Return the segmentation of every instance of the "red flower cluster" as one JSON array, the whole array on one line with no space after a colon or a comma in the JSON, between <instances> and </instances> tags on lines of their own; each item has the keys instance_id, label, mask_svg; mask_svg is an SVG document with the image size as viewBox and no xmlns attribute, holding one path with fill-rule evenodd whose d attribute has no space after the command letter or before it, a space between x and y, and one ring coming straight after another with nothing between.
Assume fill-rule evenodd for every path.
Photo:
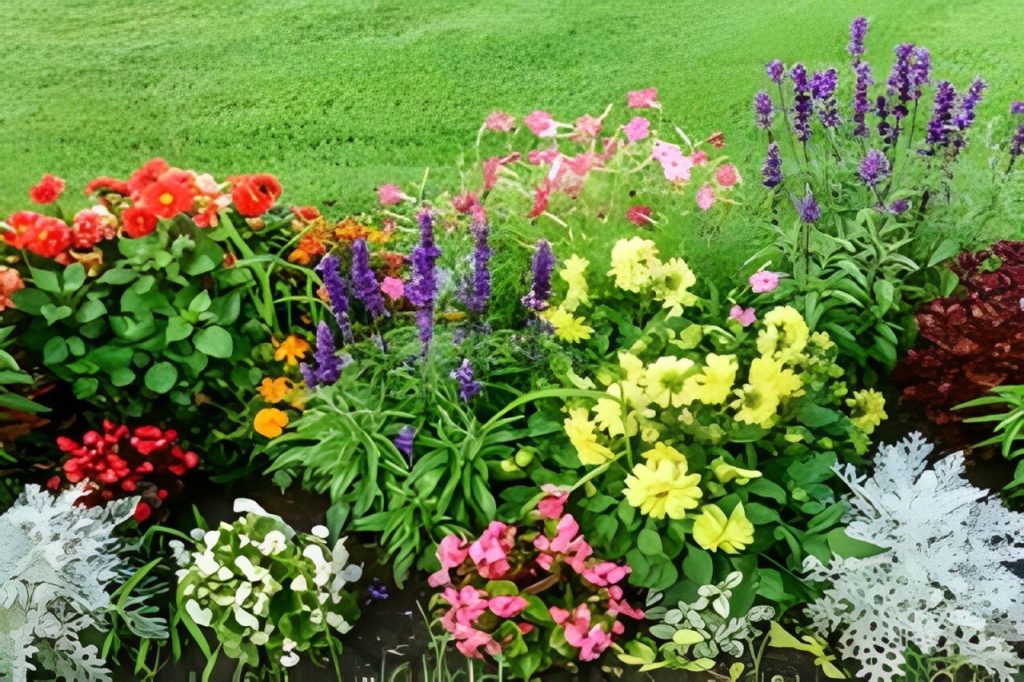
<instances>
[{"instance_id":1,"label":"red flower cluster","mask_svg":"<svg viewBox=\"0 0 1024 682\"><path fill-rule=\"evenodd\" d=\"M155 426L141 426L134 429L105 420L102 434L96 431L87 432L80 443L67 437L59 437L56 442L61 451L70 455L63 465L64 479L69 483L87 482L89 493L79 500L89 507L115 499L137 495L142 496L135 510L135 519L140 523L146 520L170 495L180 493L183 487L181 478L188 470L196 467L199 460L197 453L184 450L177 442L177 432L171 429L163 430ZM62 483L61 476L53 476L47 486L56 490Z\"/></svg>"},{"instance_id":2,"label":"red flower cluster","mask_svg":"<svg viewBox=\"0 0 1024 682\"><path fill-rule=\"evenodd\" d=\"M58 200L62 193L65 187L65 181L62 179L51 174L45 174L38 183L29 190L30 199L35 203L43 205L52 203Z\"/></svg>"},{"instance_id":3,"label":"red flower cluster","mask_svg":"<svg viewBox=\"0 0 1024 682\"><path fill-rule=\"evenodd\" d=\"M64 264L72 263L72 257L68 249L89 250L103 240L113 238L116 233L116 218L103 207L81 210L75 217L70 227L63 221L57 218L30 211L20 211L11 215L7 222L11 230L3 232L3 238L6 243L16 249L25 249L40 256L52 259Z\"/></svg>"},{"instance_id":4,"label":"red flower cluster","mask_svg":"<svg viewBox=\"0 0 1024 682\"><path fill-rule=\"evenodd\" d=\"M953 268L961 280L963 293L959 296L932 300L916 314L920 332L918 344L897 367L895 378L903 387L902 399L925 404L930 418L941 424L964 416L948 411L955 405L981 396L996 385L1024 383L1024 242L1003 241L985 251L961 254Z\"/></svg>"}]
</instances>

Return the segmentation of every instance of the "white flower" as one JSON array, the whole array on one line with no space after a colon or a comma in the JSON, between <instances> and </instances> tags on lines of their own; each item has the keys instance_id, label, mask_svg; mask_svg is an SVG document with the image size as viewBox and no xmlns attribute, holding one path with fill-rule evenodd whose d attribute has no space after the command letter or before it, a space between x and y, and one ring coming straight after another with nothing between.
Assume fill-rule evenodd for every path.
<instances>
[{"instance_id":1,"label":"white flower","mask_svg":"<svg viewBox=\"0 0 1024 682\"><path fill-rule=\"evenodd\" d=\"M336 613L328 612L326 616L327 623L341 634L344 634L350 631L352 627L342 616Z\"/></svg>"},{"instance_id":2,"label":"white flower","mask_svg":"<svg viewBox=\"0 0 1024 682\"><path fill-rule=\"evenodd\" d=\"M253 582L259 582L270 573L265 568L254 566L246 556L241 555L234 558L234 564L240 569L247 579Z\"/></svg>"},{"instance_id":3,"label":"white flower","mask_svg":"<svg viewBox=\"0 0 1024 682\"><path fill-rule=\"evenodd\" d=\"M285 652L280 659L281 664L286 667L292 667L299 662L299 656L292 650L296 647L297 643L291 639L285 638L281 649Z\"/></svg>"},{"instance_id":4,"label":"white flower","mask_svg":"<svg viewBox=\"0 0 1024 682\"><path fill-rule=\"evenodd\" d=\"M212 550L216 546L220 539L220 530L207 531L203 536L203 541L205 546L208 550Z\"/></svg>"},{"instance_id":5,"label":"white flower","mask_svg":"<svg viewBox=\"0 0 1024 682\"><path fill-rule=\"evenodd\" d=\"M239 585L234 598L234 604L241 606L251 594L253 587L252 583L246 582L239 583Z\"/></svg>"},{"instance_id":6,"label":"white flower","mask_svg":"<svg viewBox=\"0 0 1024 682\"><path fill-rule=\"evenodd\" d=\"M229 581L232 577L234 575L230 568L226 566L221 566L218 570L216 575L217 579L223 582Z\"/></svg>"}]
</instances>

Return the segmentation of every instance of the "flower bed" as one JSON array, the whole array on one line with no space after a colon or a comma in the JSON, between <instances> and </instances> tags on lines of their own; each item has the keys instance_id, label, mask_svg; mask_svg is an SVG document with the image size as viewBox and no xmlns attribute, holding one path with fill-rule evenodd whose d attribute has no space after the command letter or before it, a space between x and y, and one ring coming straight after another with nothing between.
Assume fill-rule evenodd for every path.
<instances>
[{"instance_id":1,"label":"flower bed","mask_svg":"<svg viewBox=\"0 0 1024 682\"><path fill-rule=\"evenodd\" d=\"M652 87L567 123L540 109L521 118L497 111L483 122L474 148L477 163L451 192L383 184L375 211L335 218L316 207L279 205L282 188L271 174L214 177L152 159L126 180L100 176L84 188L93 204L68 218L60 207L65 182L49 174L28 192L37 209L16 212L3 223L6 261L0 274L3 441L0 624L0 663L22 680L32 671L73 679L176 679L188 671L209 679L337 679L381 669L389 679L555 679L559 674L640 675L655 670L754 680L786 656L809 661L822 677L885 679L976 673L1008 679L1021 665L1021 579L1006 564L1024 558L1024 517L1014 509L1024 472L1019 465L1002 501L966 481L963 456L935 457L922 437L905 433L918 402L938 425L953 423L957 403L980 432L970 460L1020 457L1024 338L1020 240L980 245L925 239L921 226L951 226L978 215L956 179L986 85L980 78L961 90L934 75L926 48L900 44L887 82L877 84L863 53L867 21L856 19L850 34L851 108L836 70L768 62L768 87L754 96L754 122L767 138L763 168L742 169L720 132L693 138L672 122ZM713 238L739 219L761 221L767 241L729 281L711 281L687 261L683 246L694 233ZM993 155L992 197L1019 191L1020 126ZM385 622L389 653L376 652L362 621ZM1011 221L990 206L985 217Z\"/></svg>"}]
</instances>

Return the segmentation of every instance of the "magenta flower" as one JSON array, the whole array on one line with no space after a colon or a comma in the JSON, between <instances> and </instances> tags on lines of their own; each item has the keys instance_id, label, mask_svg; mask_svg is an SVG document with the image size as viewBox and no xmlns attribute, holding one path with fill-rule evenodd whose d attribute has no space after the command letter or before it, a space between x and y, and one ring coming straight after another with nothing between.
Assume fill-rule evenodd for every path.
<instances>
[{"instance_id":1,"label":"magenta flower","mask_svg":"<svg viewBox=\"0 0 1024 682\"><path fill-rule=\"evenodd\" d=\"M715 203L715 197L713 187L706 182L698 191L696 195L696 202L699 208L703 211L709 210Z\"/></svg>"},{"instance_id":2,"label":"magenta flower","mask_svg":"<svg viewBox=\"0 0 1024 682\"><path fill-rule=\"evenodd\" d=\"M549 607L549 612L556 624L564 628L566 641L572 646L580 650L579 657L581 661L596 660L612 643L612 638L610 633L604 631L599 624L591 625L591 613L586 604L580 604L573 613L558 607ZM624 626L616 621L612 626L613 630L617 629L624 630Z\"/></svg>"},{"instance_id":3,"label":"magenta flower","mask_svg":"<svg viewBox=\"0 0 1024 682\"><path fill-rule=\"evenodd\" d=\"M634 143L641 140L646 139L649 135L650 124L649 120L641 116L636 116L627 123L624 128L624 132L629 142Z\"/></svg>"},{"instance_id":4,"label":"magenta flower","mask_svg":"<svg viewBox=\"0 0 1024 682\"><path fill-rule=\"evenodd\" d=\"M550 538L543 534L538 536L534 541L534 547L541 552L537 559L537 564L549 571L555 559L562 559L575 571L580 574L586 569L585 560L593 554L593 549L579 533L579 526L572 515L567 514L558 522L555 537Z\"/></svg>"},{"instance_id":5,"label":"magenta flower","mask_svg":"<svg viewBox=\"0 0 1024 682\"><path fill-rule=\"evenodd\" d=\"M518 596L499 596L491 597L489 601L488 608L496 615L501 618L512 618L518 615L525 610L528 604L524 597Z\"/></svg>"},{"instance_id":6,"label":"magenta flower","mask_svg":"<svg viewBox=\"0 0 1024 682\"><path fill-rule=\"evenodd\" d=\"M604 561L586 570L582 573L582 577L596 586L601 587L605 587L619 583L630 573L630 567L627 565L620 565L610 561Z\"/></svg>"},{"instance_id":7,"label":"magenta flower","mask_svg":"<svg viewBox=\"0 0 1024 682\"><path fill-rule=\"evenodd\" d=\"M383 280L380 286L382 292L388 296L393 301L397 300L403 296L404 292L404 283L401 279L389 276L386 276Z\"/></svg>"},{"instance_id":8,"label":"magenta flower","mask_svg":"<svg viewBox=\"0 0 1024 682\"><path fill-rule=\"evenodd\" d=\"M516 528L497 521L492 521L488 527L480 537L469 546L469 555L476 566L480 575L488 580L495 580L503 578L509 570L508 554L514 543Z\"/></svg>"},{"instance_id":9,"label":"magenta flower","mask_svg":"<svg viewBox=\"0 0 1024 682\"><path fill-rule=\"evenodd\" d=\"M428 584L432 587L438 587L442 585L450 584L449 570L460 566L469 556L468 546L457 536L453 534L445 537L438 545L436 555L442 568L428 578Z\"/></svg>"},{"instance_id":10,"label":"magenta flower","mask_svg":"<svg viewBox=\"0 0 1024 682\"><path fill-rule=\"evenodd\" d=\"M659 105L657 98L657 91L654 87L640 90L627 92L627 103L630 108L639 109L655 108Z\"/></svg>"},{"instance_id":11,"label":"magenta flower","mask_svg":"<svg viewBox=\"0 0 1024 682\"><path fill-rule=\"evenodd\" d=\"M754 293L769 293L773 291L778 287L780 279L780 273L762 270L757 272L750 276L749 281L751 288Z\"/></svg>"},{"instance_id":12,"label":"magenta flower","mask_svg":"<svg viewBox=\"0 0 1024 682\"><path fill-rule=\"evenodd\" d=\"M635 205L627 210L626 217L628 221L639 227L645 227L653 222L652 217L652 208L642 205Z\"/></svg>"},{"instance_id":13,"label":"magenta flower","mask_svg":"<svg viewBox=\"0 0 1024 682\"><path fill-rule=\"evenodd\" d=\"M554 137L557 132L557 124L549 113L545 111L538 110L533 112L523 120L527 126L536 136L541 138Z\"/></svg>"},{"instance_id":14,"label":"magenta flower","mask_svg":"<svg viewBox=\"0 0 1024 682\"><path fill-rule=\"evenodd\" d=\"M716 170L715 177L717 183L722 187L729 188L736 184L739 180L739 175L736 168L733 164L725 163Z\"/></svg>"},{"instance_id":15,"label":"magenta flower","mask_svg":"<svg viewBox=\"0 0 1024 682\"><path fill-rule=\"evenodd\" d=\"M569 493L568 489L550 484L545 484L540 487L546 494L538 504L538 510L542 518L551 519L558 519L564 512L564 507L567 502L569 497Z\"/></svg>"},{"instance_id":16,"label":"magenta flower","mask_svg":"<svg viewBox=\"0 0 1024 682\"><path fill-rule=\"evenodd\" d=\"M495 111L488 115L485 121L485 126L490 130L496 132L508 132L512 130L516 121L513 116L507 113L500 111Z\"/></svg>"},{"instance_id":17,"label":"magenta flower","mask_svg":"<svg viewBox=\"0 0 1024 682\"><path fill-rule=\"evenodd\" d=\"M389 183L380 186L377 190L380 204L385 206L398 204L406 197L398 185Z\"/></svg>"},{"instance_id":18,"label":"magenta flower","mask_svg":"<svg viewBox=\"0 0 1024 682\"><path fill-rule=\"evenodd\" d=\"M471 586L465 586L460 590L450 587L445 590L442 596L452 607L441 620L449 632L454 632L456 625L467 626L472 626L487 609L488 601L486 593Z\"/></svg>"},{"instance_id":19,"label":"magenta flower","mask_svg":"<svg viewBox=\"0 0 1024 682\"><path fill-rule=\"evenodd\" d=\"M684 155L679 147L671 143L667 143L659 140L654 143L651 155L662 167L666 179L672 182L688 182L690 178L690 172L694 164L691 158Z\"/></svg>"},{"instance_id":20,"label":"magenta flower","mask_svg":"<svg viewBox=\"0 0 1024 682\"><path fill-rule=\"evenodd\" d=\"M739 305L735 305L730 309L729 319L736 321L744 328L754 324L756 317L755 309L752 307L744 308Z\"/></svg>"}]
</instances>

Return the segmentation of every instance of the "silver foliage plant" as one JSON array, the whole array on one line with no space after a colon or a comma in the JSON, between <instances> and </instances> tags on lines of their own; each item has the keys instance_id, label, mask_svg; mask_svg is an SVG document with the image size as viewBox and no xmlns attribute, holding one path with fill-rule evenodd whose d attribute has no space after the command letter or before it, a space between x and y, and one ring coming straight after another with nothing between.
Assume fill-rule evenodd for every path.
<instances>
[{"instance_id":1,"label":"silver foliage plant","mask_svg":"<svg viewBox=\"0 0 1024 682\"><path fill-rule=\"evenodd\" d=\"M26 681L30 672L40 667L59 680L104 681L112 679L96 645L83 645L79 639L80 632L93 628L103 631L109 627L108 615L115 609L110 594L132 574L135 568L124 558L125 544L115 534L116 526L131 518L138 498L119 499L101 507L87 508L73 504L84 492L78 487L55 495L29 484L14 505L0 517L0 680ZM139 611L136 615L117 609L130 627L142 636L167 636L164 623Z\"/></svg>"},{"instance_id":2,"label":"silver foliage plant","mask_svg":"<svg viewBox=\"0 0 1024 682\"><path fill-rule=\"evenodd\" d=\"M851 464L835 468L851 490L848 535L886 550L865 558L834 558L827 567L810 556L804 565L810 579L827 583L823 596L806 609L819 633L838 632L841 654L861 664L860 676L873 681L899 678L908 644L930 656L946 657L982 668L1006 681L1024 664L1010 643L1024 639L1024 583L1007 565L1024 559L1024 515L1007 510L998 498L964 480L964 454L950 455L927 470L926 460L933 447L917 432L898 444L881 446L875 459L876 470L872 477L859 477Z\"/></svg>"}]
</instances>

